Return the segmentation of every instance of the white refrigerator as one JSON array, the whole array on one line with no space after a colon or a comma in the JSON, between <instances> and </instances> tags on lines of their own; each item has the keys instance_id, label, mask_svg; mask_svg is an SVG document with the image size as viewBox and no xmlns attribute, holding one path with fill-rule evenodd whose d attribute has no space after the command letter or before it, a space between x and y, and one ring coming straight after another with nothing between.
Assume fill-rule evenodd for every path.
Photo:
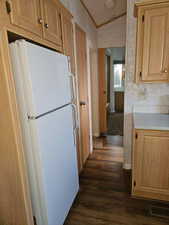
<instances>
[{"instance_id":1,"label":"white refrigerator","mask_svg":"<svg viewBox=\"0 0 169 225\"><path fill-rule=\"evenodd\" d=\"M41 47L23 40L19 40L10 44L11 59L13 70L21 122L23 137L24 151L28 173L34 219L37 225L61 225L63 224L73 202L79 189L76 146L75 136L76 122L74 110L74 106L72 102L74 96L73 91L73 81L68 62L68 57L51 50Z\"/></svg>"}]
</instances>

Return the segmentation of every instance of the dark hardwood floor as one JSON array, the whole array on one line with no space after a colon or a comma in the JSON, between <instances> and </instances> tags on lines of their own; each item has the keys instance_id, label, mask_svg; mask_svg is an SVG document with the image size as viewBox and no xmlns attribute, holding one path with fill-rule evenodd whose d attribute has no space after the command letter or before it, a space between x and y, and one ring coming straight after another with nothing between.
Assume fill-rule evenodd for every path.
<instances>
[{"instance_id":1,"label":"dark hardwood floor","mask_svg":"<svg viewBox=\"0 0 169 225\"><path fill-rule=\"evenodd\" d=\"M149 207L155 204L155 202L148 201L135 199L131 198L130 191L131 178L130 177L130 172L124 171L122 167L122 162L116 161L117 153L115 158L113 158L115 153L113 149L95 149L93 154L87 162L84 170L81 174L80 179L80 190L78 195L71 209L66 221L64 225L169 225L169 219L165 219L156 217L149 216ZM157 205L161 205L161 203L157 203Z\"/></svg>"}]
</instances>

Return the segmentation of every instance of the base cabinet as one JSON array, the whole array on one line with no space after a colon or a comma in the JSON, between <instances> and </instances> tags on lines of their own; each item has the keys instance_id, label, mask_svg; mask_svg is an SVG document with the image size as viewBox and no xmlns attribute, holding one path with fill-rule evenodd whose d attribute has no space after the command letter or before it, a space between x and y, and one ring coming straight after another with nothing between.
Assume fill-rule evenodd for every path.
<instances>
[{"instance_id":1,"label":"base cabinet","mask_svg":"<svg viewBox=\"0 0 169 225\"><path fill-rule=\"evenodd\" d=\"M132 195L137 197L141 197L165 201L169 201L169 132L161 131L139 130L134 130L134 137L133 160L133 172L132 191Z\"/></svg>"}]
</instances>

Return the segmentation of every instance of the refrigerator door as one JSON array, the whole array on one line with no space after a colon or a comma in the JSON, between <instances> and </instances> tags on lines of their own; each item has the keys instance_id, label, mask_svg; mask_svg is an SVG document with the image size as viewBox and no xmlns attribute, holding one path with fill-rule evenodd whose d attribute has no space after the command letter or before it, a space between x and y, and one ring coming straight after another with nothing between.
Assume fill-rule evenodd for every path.
<instances>
[{"instance_id":1,"label":"refrigerator door","mask_svg":"<svg viewBox=\"0 0 169 225\"><path fill-rule=\"evenodd\" d=\"M72 101L72 87L71 80L72 82L71 74L69 68L68 57L65 56L56 52L39 46L28 42L24 40L19 40L15 42L10 44L11 48L12 61L17 60L17 66L16 63L12 66L17 67L18 73L17 72L18 79L23 80L23 82L27 104L28 110L28 115L35 117L67 104Z\"/></svg>"},{"instance_id":2,"label":"refrigerator door","mask_svg":"<svg viewBox=\"0 0 169 225\"><path fill-rule=\"evenodd\" d=\"M48 225L62 225L67 215L77 193L79 188L76 149L74 142L73 128L72 108L70 104L69 106L63 108L40 118L36 120L31 120L31 129L36 130L36 135L38 143L34 145L34 151L39 151L41 174L41 181L44 195L44 199L46 207L48 220ZM38 204L34 208L39 207Z\"/></svg>"}]
</instances>

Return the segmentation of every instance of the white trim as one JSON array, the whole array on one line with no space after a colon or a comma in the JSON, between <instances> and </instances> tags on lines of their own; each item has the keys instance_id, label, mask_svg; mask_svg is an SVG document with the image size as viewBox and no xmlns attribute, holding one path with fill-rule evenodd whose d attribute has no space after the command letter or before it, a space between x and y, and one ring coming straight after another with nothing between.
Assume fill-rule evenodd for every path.
<instances>
[{"instance_id":1,"label":"white trim","mask_svg":"<svg viewBox=\"0 0 169 225\"><path fill-rule=\"evenodd\" d=\"M131 170L132 166L131 168L131 164L124 163L123 165L123 169L127 170Z\"/></svg>"}]
</instances>

